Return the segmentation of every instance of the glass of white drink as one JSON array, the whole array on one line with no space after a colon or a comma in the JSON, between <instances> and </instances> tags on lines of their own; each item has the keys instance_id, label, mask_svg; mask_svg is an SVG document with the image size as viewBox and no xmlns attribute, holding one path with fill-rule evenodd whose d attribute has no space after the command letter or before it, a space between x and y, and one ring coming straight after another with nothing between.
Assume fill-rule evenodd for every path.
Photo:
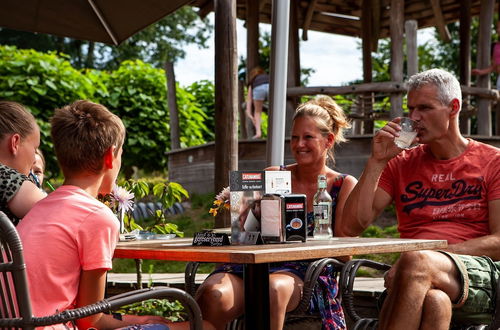
<instances>
[{"instance_id":1,"label":"glass of white drink","mask_svg":"<svg viewBox=\"0 0 500 330\"><path fill-rule=\"evenodd\" d=\"M417 135L417 124L418 123L407 117L402 117L399 124L401 127L401 131L399 131L399 137L396 137L394 141L396 145L400 148L405 149L409 148L412 144L413 141Z\"/></svg>"}]
</instances>

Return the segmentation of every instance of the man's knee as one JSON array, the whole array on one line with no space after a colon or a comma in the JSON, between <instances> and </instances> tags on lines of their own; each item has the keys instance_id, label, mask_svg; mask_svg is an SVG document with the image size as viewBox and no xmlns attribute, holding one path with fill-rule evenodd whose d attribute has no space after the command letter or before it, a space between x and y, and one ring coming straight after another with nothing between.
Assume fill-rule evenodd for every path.
<instances>
[{"instance_id":1,"label":"man's knee","mask_svg":"<svg viewBox=\"0 0 500 330\"><path fill-rule=\"evenodd\" d=\"M428 308L432 309L439 308L446 308L444 307L451 309L452 303L451 305L451 301L449 297L444 291L436 289L432 289L427 292L427 293L425 297L424 304L424 308Z\"/></svg>"},{"instance_id":2,"label":"man's knee","mask_svg":"<svg viewBox=\"0 0 500 330\"><path fill-rule=\"evenodd\" d=\"M432 251L410 251L408 252L403 252L400 257L398 261L398 267L400 271L406 271L410 273L414 272L423 271L427 271L428 269L433 267L432 260L430 253L437 253Z\"/></svg>"}]
</instances>

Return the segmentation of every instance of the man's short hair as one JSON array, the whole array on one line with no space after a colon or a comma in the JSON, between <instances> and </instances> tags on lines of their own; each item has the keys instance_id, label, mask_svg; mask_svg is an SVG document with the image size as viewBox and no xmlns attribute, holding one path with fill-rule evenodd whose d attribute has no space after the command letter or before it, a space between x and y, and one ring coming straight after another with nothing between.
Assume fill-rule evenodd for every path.
<instances>
[{"instance_id":1,"label":"man's short hair","mask_svg":"<svg viewBox=\"0 0 500 330\"><path fill-rule=\"evenodd\" d=\"M103 167L103 158L107 150L113 146L116 146L116 153L122 147L125 136L125 128L120 118L110 112L107 108L102 105L85 100L80 100L56 110L51 120L51 133L55 151L59 164L65 175L69 174L85 172L100 173Z\"/></svg>"},{"instance_id":2,"label":"man's short hair","mask_svg":"<svg viewBox=\"0 0 500 330\"><path fill-rule=\"evenodd\" d=\"M437 96L443 105L449 105L453 99L458 99L461 109L462 101L462 94L460 84L454 75L442 69L431 69L414 75L410 77L407 83L408 87L408 91L416 90L422 87L430 84L435 86L437 89Z\"/></svg>"}]
</instances>

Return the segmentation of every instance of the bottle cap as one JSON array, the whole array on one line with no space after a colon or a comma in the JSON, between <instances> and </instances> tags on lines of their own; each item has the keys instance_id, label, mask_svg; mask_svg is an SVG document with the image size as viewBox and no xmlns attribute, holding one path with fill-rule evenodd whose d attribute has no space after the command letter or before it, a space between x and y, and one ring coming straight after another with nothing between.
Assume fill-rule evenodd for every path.
<instances>
[{"instance_id":1,"label":"bottle cap","mask_svg":"<svg viewBox=\"0 0 500 330\"><path fill-rule=\"evenodd\" d=\"M318 175L318 188L325 188L327 187L327 183L326 176L322 174Z\"/></svg>"}]
</instances>

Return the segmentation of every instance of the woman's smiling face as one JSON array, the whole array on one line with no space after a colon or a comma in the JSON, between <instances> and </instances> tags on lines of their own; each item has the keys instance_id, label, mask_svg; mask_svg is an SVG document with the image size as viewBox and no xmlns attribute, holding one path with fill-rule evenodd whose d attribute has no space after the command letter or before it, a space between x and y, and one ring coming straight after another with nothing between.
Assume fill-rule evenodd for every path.
<instances>
[{"instance_id":1,"label":"woman's smiling face","mask_svg":"<svg viewBox=\"0 0 500 330\"><path fill-rule=\"evenodd\" d=\"M331 146L328 137L322 135L321 131L318 128L316 122L313 118L307 116L303 116L295 119L292 126L291 143L291 150L294 157L298 164L316 164L320 161L323 165L326 160L328 150Z\"/></svg>"}]
</instances>

